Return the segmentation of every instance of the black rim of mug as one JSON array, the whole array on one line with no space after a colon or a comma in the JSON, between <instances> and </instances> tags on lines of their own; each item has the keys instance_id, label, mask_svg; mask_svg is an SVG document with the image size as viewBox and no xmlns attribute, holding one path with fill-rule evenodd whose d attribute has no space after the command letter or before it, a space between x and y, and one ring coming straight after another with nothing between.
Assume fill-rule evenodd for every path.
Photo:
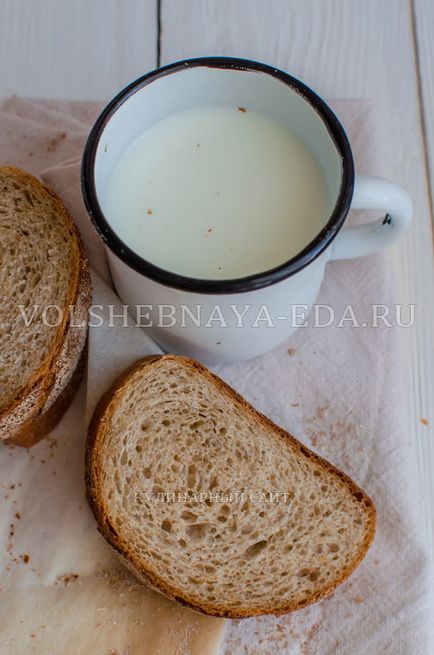
<instances>
[{"instance_id":1,"label":"black rim of mug","mask_svg":"<svg viewBox=\"0 0 434 655\"><path fill-rule=\"evenodd\" d=\"M85 204L95 228L109 249L122 261L139 273L163 285L193 292L211 294L224 294L248 292L274 284L293 275L311 263L329 246L340 230L349 211L354 189L354 166L351 148L344 129L333 111L315 92L299 80L283 71L262 63L249 60L227 57L203 57L179 61L155 70L137 79L122 90L105 108L96 121L88 137L82 158L81 177L82 190ZM342 173L340 191L332 213L327 223L314 239L301 251L289 260L269 270L243 277L231 279L205 279L183 276L161 268L149 262L128 247L116 234L105 217L99 203L96 191L94 173L96 156L99 140L106 125L113 115L132 95L159 78L193 67L206 67L265 73L283 82L296 92L316 110L328 130L336 148L342 159Z\"/></svg>"}]
</instances>

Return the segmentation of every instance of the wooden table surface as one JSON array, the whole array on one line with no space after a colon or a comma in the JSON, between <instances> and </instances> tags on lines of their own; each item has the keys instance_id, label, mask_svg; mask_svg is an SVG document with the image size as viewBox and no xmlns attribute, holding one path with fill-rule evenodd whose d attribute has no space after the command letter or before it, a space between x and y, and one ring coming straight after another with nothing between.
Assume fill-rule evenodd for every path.
<instances>
[{"instance_id":1,"label":"wooden table surface","mask_svg":"<svg viewBox=\"0 0 434 655\"><path fill-rule=\"evenodd\" d=\"M261 60L287 70L328 98L373 98L381 115L383 130L378 136L389 178L401 183L410 192L414 205L414 225L406 238L393 248L394 275L397 281L399 302L416 304L416 323L406 333L405 363L407 368L408 412L408 439L414 446L414 469L420 495L419 505L426 518L426 539L433 545L434 489L434 448L432 427L434 423L433 291L434 101L434 2L430 0L0 0L0 98L15 93L23 96L107 100L125 84L152 68L181 58L205 55L231 55Z\"/></svg>"}]
</instances>

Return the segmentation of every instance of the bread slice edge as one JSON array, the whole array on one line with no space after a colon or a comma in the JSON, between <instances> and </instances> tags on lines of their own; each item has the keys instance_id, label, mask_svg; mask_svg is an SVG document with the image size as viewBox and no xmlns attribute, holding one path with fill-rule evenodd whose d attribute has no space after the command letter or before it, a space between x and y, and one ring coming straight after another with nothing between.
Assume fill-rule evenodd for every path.
<instances>
[{"instance_id":1,"label":"bread slice edge","mask_svg":"<svg viewBox=\"0 0 434 655\"><path fill-rule=\"evenodd\" d=\"M0 173L5 172L13 175L30 185L38 193L42 192L48 195L55 211L61 215L73 236L71 241L76 247L76 265L65 305L62 323L57 332L51 348L43 363L10 405L0 410L0 439L8 443L25 447L30 447L44 437L58 422L68 407L79 385L84 369L82 358L86 341L88 312L91 302L91 285L89 268L79 231L61 200L52 190L32 175L18 168L7 166L0 166ZM79 323L78 317L86 323L82 329L74 326ZM72 325L69 307L73 307L74 325Z\"/></svg>"}]
</instances>

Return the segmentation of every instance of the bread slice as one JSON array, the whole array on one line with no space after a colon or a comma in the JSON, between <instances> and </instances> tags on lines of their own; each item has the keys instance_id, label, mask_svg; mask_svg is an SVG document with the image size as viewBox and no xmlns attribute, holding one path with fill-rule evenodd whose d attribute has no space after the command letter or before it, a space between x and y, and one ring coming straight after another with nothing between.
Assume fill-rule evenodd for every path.
<instances>
[{"instance_id":1,"label":"bread slice","mask_svg":"<svg viewBox=\"0 0 434 655\"><path fill-rule=\"evenodd\" d=\"M0 304L1 312L0 337L0 438L14 444L28 447L37 442L53 428L68 406L80 381L84 365L87 328L87 314L91 299L90 275L79 233L63 204L53 192L30 174L12 167L0 167Z\"/></svg>"},{"instance_id":2,"label":"bread slice","mask_svg":"<svg viewBox=\"0 0 434 655\"><path fill-rule=\"evenodd\" d=\"M86 462L87 496L101 532L139 579L168 596L206 614L236 618L265 614L280 614L303 607L331 593L359 565L373 539L375 528L375 509L371 500L351 479L250 406L241 396L199 363L183 357L168 355L147 357L126 371L100 400L89 427Z\"/></svg>"}]
</instances>

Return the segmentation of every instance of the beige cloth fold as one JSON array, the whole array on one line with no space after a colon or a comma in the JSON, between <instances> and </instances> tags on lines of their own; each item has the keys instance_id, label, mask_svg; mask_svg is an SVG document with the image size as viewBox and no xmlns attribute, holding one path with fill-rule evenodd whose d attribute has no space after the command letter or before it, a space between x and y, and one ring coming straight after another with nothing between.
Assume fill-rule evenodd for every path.
<instances>
[{"instance_id":1,"label":"beige cloth fold","mask_svg":"<svg viewBox=\"0 0 434 655\"><path fill-rule=\"evenodd\" d=\"M378 512L378 531L373 546L357 572L328 599L291 615L230 622L220 651L226 655L280 654L285 655L430 655L434 652L432 564L423 539L421 510L416 505L413 445L408 442L399 328L352 328L347 321L343 327L301 328L292 339L265 356L245 363L218 367L217 372L261 410L348 473L374 498ZM133 655L183 655L216 651L226 622L201 616L173 604L136 583L117 561L96 530L94 521L84 501L83 458L85 396L83 387L65 418L46 441L28 451L3 447L0 452L4 499L0 520L4 557L0 581L0 641L8 655L74 653ZM79 157L90 125L99 110L94 104L13 99L0 111L0 144L3 162L18 165L39 175L59 193L82 231L94 273L94 304L118 304L110 284L104 251L89 222L79 188ZM330 304L338 320L350 302L361 322L370 322L370 305L399 303L387 266L388 254L329 265L318 303ZM97 399L119 370L140 355L159 350L140 328L119 329L103 327L90 330L87 409L89 415ZM346 126L354 148L358 171L383 174L380 153L375 153L375 114L367 101L335 101L334 106Z\"/></svg>"}]
</instances>

